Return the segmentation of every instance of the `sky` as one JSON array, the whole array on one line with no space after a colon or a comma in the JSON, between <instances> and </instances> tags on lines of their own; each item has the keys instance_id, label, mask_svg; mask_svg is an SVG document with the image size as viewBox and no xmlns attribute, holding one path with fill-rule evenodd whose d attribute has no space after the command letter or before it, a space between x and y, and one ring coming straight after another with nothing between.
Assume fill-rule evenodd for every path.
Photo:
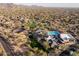
<instances>
[{"instance_id":1,"label":"sky","mask_svg":"<svg viewBox=\"0 0 79 59\"><path fill-rule=\"evenodd\" d=\"M38 6L51 7L79 7L79 3L18 3L16 4L25 5L30 5L28 6L34 5Z\"/></svg>"}]
</instances>

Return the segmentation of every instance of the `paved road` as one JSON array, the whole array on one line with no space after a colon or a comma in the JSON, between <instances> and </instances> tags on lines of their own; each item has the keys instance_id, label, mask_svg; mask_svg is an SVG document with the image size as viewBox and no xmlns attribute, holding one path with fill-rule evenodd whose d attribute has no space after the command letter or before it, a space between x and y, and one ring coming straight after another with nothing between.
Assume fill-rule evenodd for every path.
<instances>
[{"instance_id":1,"label":"paved road","mask_svg":"<svg viewBox=\"0 0 79 59\"><path fill-rule=\"evenodd\" d=\"M3 46L3 47L5 50L8 56L14 56L15 55L11 49L10 45L5 38L1 37L0 36L0 41Z\"/></svg>"}]
</instances>

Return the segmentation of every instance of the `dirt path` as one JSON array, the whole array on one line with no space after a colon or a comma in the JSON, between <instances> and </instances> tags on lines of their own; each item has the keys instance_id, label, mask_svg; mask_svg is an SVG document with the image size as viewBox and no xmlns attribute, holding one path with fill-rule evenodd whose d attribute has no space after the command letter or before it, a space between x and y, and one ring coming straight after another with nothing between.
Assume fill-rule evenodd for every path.
<instances>
[{"instance_id":1,"label":"dirt path","mask_svg":"<svg viewBox=\"0 0 79 59\"><path fill-rule=\"evenodd\" d=\"M10 45L7 43L6 39L5 39L2 37L0 37L0 42L3 46L3 48L4 48L7 55L10 56L14 56L15 55L11 49Z\"/></svg>"}]
</instances>

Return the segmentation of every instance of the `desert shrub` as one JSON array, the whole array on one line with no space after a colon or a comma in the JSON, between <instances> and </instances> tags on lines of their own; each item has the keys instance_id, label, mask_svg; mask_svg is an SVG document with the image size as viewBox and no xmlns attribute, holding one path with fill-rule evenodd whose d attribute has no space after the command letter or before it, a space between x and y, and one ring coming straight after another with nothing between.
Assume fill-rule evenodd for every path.
<instances>
[{"instance_id":1,"label":"desert shrub","mask_svg":"<svg viewBox=\"0 0 79 59\"><path fill-rule=\"evenodd\" d=\"M34 20L30 20L32 21L29 21L28 26L31 28L29 29L34 29L36 26L36 24Z\"/></svg>"}]
</instances>

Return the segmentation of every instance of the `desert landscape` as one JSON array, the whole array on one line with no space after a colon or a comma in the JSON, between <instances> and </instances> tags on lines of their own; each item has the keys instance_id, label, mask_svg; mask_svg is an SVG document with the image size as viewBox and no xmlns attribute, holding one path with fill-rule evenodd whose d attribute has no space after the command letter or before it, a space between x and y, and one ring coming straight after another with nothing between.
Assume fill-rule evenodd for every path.
<instances>
[{"instance_id":1,"label":"desert landscape","mask_svg":"<svg viewBox=\"0 0 79 59\"><path fill-rule=\"evenodd\" d=\"M2 3L2 5L0 2L0 56L79 56L79 8L62 8L58 7L60 8L50 7L36 6L34 5L30 6L22 5L18 5L11 3L4 3L6 4Z\"/></svg>"}]
</instances>

